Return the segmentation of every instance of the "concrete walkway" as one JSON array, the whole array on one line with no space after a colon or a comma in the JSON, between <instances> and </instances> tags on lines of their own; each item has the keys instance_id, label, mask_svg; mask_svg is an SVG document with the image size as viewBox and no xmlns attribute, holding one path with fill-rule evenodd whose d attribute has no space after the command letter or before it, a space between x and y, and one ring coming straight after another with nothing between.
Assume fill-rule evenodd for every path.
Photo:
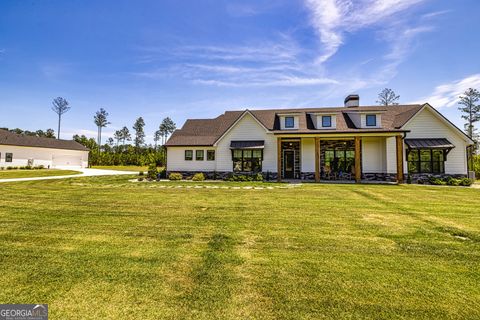
<instances>
[{"instance_id":1,"label":"concrete walkway","mask_svg":"<svg viewBox=\"0 0 480 320\"><path fill-rule=\"evenodd\" d=\"M0 183L7 182L32 181L41 180L47 180L62 179L82 177L99 176L125 175L139 174L136 172L128 171L106 170L101 169L79 168L73 168L56 168L58 169L73 170L77 171L82 172L81 174L60 176L33 177L25 178L0 179Z\"/></svg>"}]
</instances>

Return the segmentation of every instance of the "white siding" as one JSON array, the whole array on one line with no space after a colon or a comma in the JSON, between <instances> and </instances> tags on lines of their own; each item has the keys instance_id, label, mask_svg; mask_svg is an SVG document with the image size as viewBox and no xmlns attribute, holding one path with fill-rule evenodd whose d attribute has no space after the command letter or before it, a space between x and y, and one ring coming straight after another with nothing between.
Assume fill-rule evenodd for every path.
<instances>
[{"instance_id":1,"label":"white siding","mask_svg":"<svg viewBox=\"0 0 480 320\"><path fill-rule=\"evenodd\" d=\"M447 160L445 164L445 173L450 174L467 174L466 149L466 142L459 132L448 125L433 111L427 107L418 114L404 127L407 130L411 130L411 132L407 134L407 138L447 138L455 147L447 156ZM405 172L407 169L405 160Z\"/></svg>"},{"instance_id":2,"label":"white siding","mask_svg":"<svg viewBox=\"0 0 480 320\"><path fill-rule=\"evenodd\" d=\"M55 167L55 165L61 166L84 167L88 167L88 151L81 151L49 148L27 147L16 146L0 145L0 167L17 166L24 166L28 165L28 160L33 158L33 165L36 166L42 165L46 167ZM6 153L13 153L13 162L5 162ZM65 159L69 161L61 161Z\"/></svg>"},{"instance_id":3,"label":"white siding","mask_svg":"<svg viewBox=\"0 0 480 320\"><path fill-rule=\"evenodd\" d=\"M277 156L277 146L276 137L272 134L267 132L251 115L247 113L218 143L217 148L217 171L233 171L233 166L230 147L230 142L233 140L265 140L264 153L264 159L262 165L262 169L265 173L266 171L277 172L277 164L276 160Z\"/></svg>"},{"instance_id":4,"label":"white siding","mask_svg":"<svg viewBox=\"0 0 480 320\"><path fill-rule=\"evenodd\" d=\"M215 147L167 147L167 167L168 171L216 171L216 161L207 161L207 150L215 150ZM185 150L193 150L193 159L189 161L185 161ZM204 150L204 161L196 160L196 150ZM217 154L215 154L215 158L217 158Z\"/></svg>"},{"instance_id":5,"label":"white siding","mask_svg":"<svg viewBox=\"0 0 480 320\"><path fill-rule=\"evenodd\" d=\"M368 173L381 173L386 172L387 167L386 158L386 145L385 138L375 138L377 137L368 138L364 137L366 138L362 138L362 164L363 172Z\"/></svg>"},{"instance_id":6,"label":"white siding","mask_svg":"<svg viewBox=\"0 0 480 320\"><path fill-rule=\"evenodd\" d=\"M302 138L301 141L301 171L304 172L315 172L315 139L313 138Z\"/></svg>"}]
</instances>

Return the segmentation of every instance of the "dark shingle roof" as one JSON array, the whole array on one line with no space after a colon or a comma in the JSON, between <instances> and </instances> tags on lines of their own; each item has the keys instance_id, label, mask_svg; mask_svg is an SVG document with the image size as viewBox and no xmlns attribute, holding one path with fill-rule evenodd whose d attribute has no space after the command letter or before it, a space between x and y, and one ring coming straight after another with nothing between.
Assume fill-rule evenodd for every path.
<instances>
[{"instance_id":1,"label":"dark shingle roof","mask_svg":"<svg viewBox=\"0 0 480 320\"><path fill-rule=\"evenodd\" d=\"M259 110L248 110L266 129L275 133L289 133L306 134L310 133L369 132L382 132L401 131L402 126L418 112L422 107L422 105L397 105L388 107L380 106L344 107L322 108L273 109ZM211 146L236 122L245 111L228 111L214 119L188 119L182 128L175 131L167 142L165 146ZM364 129L356 128L348 115L349 113L360 112L370 112L382 112L382 128L378 129ZM316 130L309 114L325 112L331 113L337 115L336 130L328 129L320 130ZM280 130L278 114L294 113L299 115L299 128L296 130Z\"/></svg>"},{"instance_id":2,"label":"dark shingle roof","mask_svg":"<svg viewBox=\"0 0 480 320\"><path fill-rule=\"evenodd\" d=\"M14 133L1 129L0 130L0 145L10 145L15 146L34 147L47 148L62 149L82 151L89 151L89 149L77 142L73 140L61 140L57 139L40 137L30 136L23 135Z\"/></svg>"}]
</instances>

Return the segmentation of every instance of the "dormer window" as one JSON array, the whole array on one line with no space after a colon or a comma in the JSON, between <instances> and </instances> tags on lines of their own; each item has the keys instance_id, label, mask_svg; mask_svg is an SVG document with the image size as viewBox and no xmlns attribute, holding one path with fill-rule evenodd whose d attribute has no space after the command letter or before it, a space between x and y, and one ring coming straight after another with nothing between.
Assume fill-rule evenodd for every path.
<instances>
[{"instance_id":1,"label":"dormer window","mask_svg":"<svg viewBox=\"0 0 480 320\"><path fill-rule=\"evenodd\" d=\"M377 125L377 118L375 114L367 114L366 117L366 126L371 127L376 127Z\"/></svg>"},{"instance_id":2,"label":"dormer window","mask_svg":"<svg viewBox=\"0 0 480 320\"><path fill-rule=\"evenodd\" d=\"M285 128L294 128L294 117L290 116L286 117L285 118Z\"/></svg>"},{"instance_id":3,"label":"dormer window","mask_svg":"<svg viewBox=\"0 0 480 320\"><path fill-rule=\"evenodd\" d=\"M325 116L322 116L322 127L331 127L332 125L332 117L329 115Z\"/></svg>"}]
</instances>

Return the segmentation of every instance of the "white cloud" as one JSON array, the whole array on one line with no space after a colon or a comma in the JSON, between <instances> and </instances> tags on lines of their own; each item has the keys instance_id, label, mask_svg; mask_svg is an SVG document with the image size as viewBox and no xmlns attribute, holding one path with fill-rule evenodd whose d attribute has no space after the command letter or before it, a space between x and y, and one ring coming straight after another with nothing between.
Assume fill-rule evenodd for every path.
<instances>
[{"instance_id":1,"label":"white cloud","mask_svg":"<svg viewBox=\"0 0 480 320\"><path fill-rule=\"evenodd\" d=\"M451 107L456 106L459 100L459 96L463 94L468 88L480 88L480 74L474 74L463 79L457 80L450 83L440 85L435 88L433 92L430 96L418 100L417 103L423 103L427 102L436 108Z\"/></svg>"},{"instance_id":2,"label":"white cloud","mask_svg":"<svg viewBox=\"0 0 480 320\"><path fill-rule=\"evenodd\" d=\"M333 56L344 42L344 34L348 32L353 32L385 21L389 18L402 12L426 0L322 0L305 0L307 8L311 11L311 22L317 33L323 46L323 50L317 60L318 63L323 63Z\"/></svg>"}]
</instances>

